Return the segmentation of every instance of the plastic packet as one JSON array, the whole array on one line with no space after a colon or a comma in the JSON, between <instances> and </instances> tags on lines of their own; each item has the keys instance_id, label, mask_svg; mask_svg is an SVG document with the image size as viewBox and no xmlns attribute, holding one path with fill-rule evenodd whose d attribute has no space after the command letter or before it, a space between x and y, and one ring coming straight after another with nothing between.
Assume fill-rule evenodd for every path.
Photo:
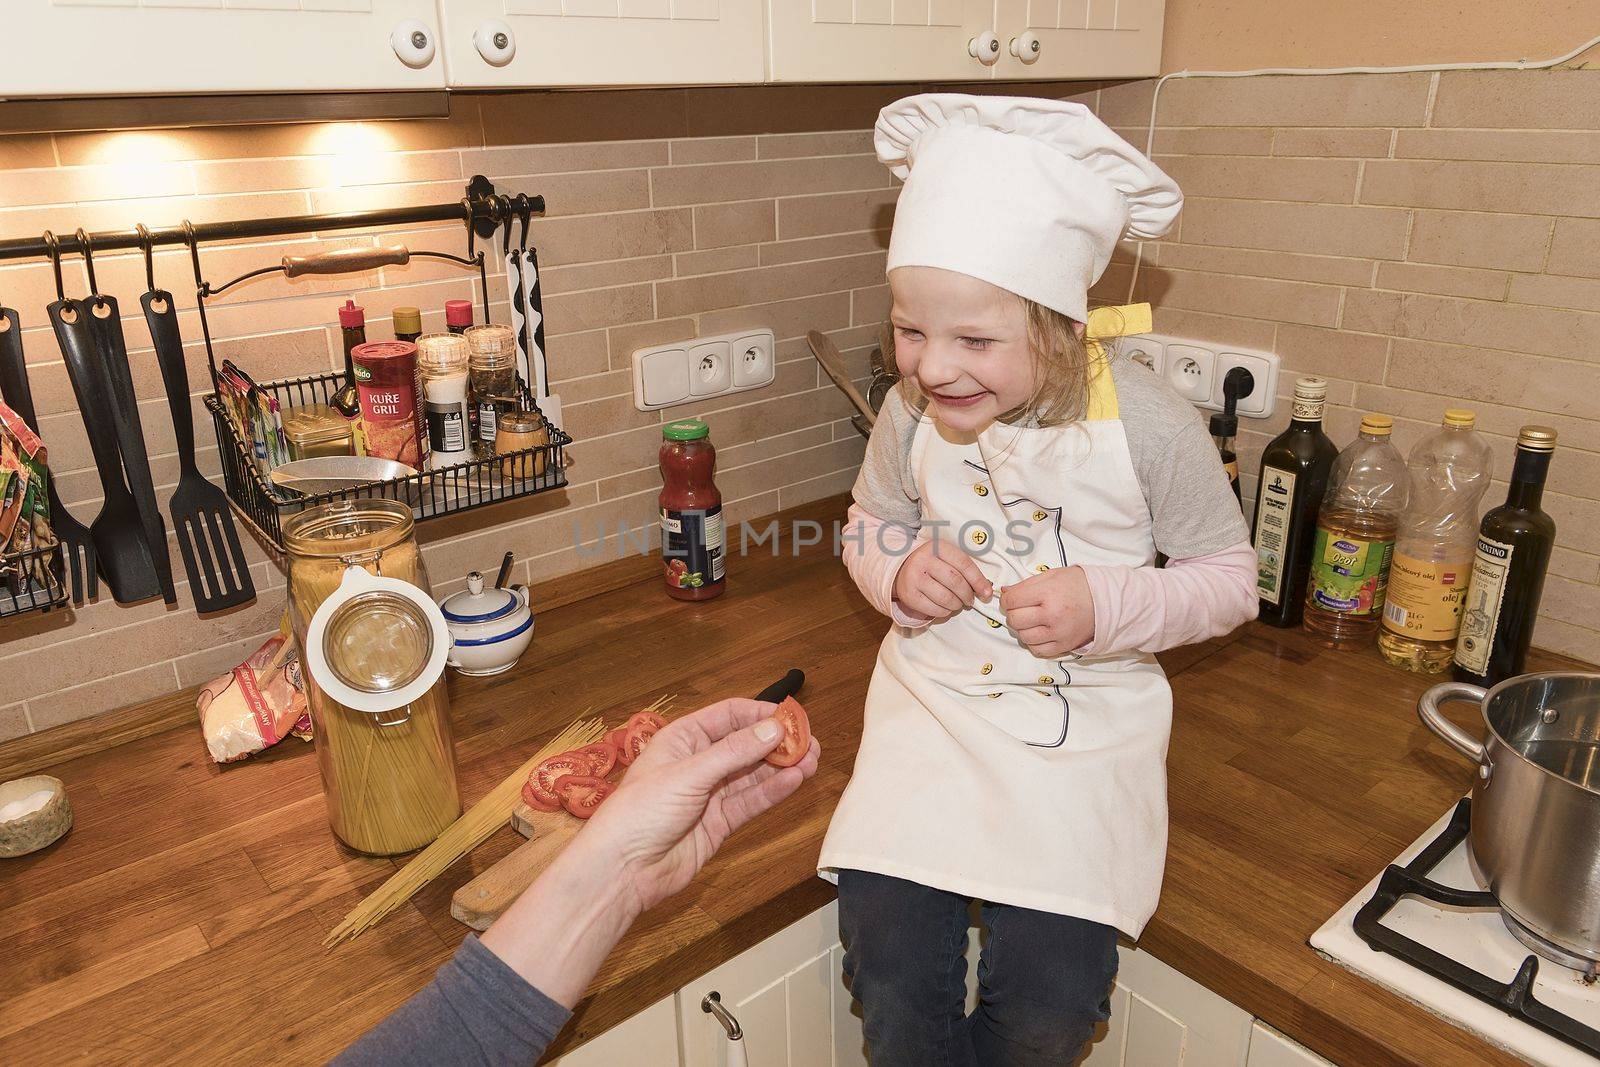
<instances>
[{"instance_id":1,"label":"plastic packet","mask_svg":"<svg viewBox=\"0 0 1600 1067\"><path fill-rule=\"evenodd\" d=\"M312 739L312 727L295 643L281 630L262 644L243 663L202 687L196 702L208 751L215 762L224 763L239 760L273 745L290 733L307 741Z\"/></svg>"}]
</instances>

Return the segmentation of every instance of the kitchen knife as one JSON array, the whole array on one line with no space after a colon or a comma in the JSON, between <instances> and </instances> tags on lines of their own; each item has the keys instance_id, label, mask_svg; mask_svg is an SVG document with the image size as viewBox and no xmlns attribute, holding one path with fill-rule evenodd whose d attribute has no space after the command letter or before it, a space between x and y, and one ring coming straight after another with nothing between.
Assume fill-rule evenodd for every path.
<instances>
[{"instance_id":1,"label":"kitchen knife","mask_svg":"<svg viewBox=\"0 0 1600 1067\"><path fill-rule=\"evenodd\" d=\"M803 672L798 669L790 669L785 676L767 687L756 696L755 700L778 703L787 697L795 696L804 684L805 677Z\"/></svg>"}]
</instances>

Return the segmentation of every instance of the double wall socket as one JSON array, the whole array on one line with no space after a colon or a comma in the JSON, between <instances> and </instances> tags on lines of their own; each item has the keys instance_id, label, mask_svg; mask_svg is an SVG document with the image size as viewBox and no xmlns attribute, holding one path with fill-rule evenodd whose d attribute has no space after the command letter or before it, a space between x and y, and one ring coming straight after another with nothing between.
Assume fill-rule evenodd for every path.
<instances>
[{"instance_id":1,"label":"double wall socket","mask_svg":"<svg viewBox=\"0 0 1600 1067\"><path fill-rule=\"evenodd\" d=\"M1238 366L1249 370L1253 379L1253 388L1238 400L1236 412L1243 417L1267 418L1272 415L1276 402L1280 357L1273 353L1198 342L1152 334L1126 338L1121 342L1123 351L1164 379L1182 396L1203 408L1220 411L1224 408L1223 382L1229 371Z\"/></svg>"},{"instance_id":2,"label":"double wall socket","mask_svg":"<svg viewBox=\"0 0 1600 1067\"><path fill-rule=\"evenodd\" d=\"M639 349L632 354L635 404L639 410L649 410L740 391L756 389L772 383L775 378L774 334L771 329L756 329Z\"/></svg>"}]
</instances>

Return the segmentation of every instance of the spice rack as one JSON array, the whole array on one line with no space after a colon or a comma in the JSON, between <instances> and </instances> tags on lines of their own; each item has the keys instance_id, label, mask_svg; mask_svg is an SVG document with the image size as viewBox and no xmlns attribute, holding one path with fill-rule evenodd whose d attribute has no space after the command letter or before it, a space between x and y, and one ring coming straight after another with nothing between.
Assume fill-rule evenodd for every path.
<instances>
[{"instance_id":1,"label":"spice rack","mask_svg":"<svg viewBox=\"0 0 1600 1067\"><path fill-rule=\"evenodd\" d=\"M64 561L58 544L38 547L20 553L0 554L0 573L31 575L14 586L0 580L0 620L35 611L46 611L66 605L69 591L64 579Z\"/></svg>"}]
</instances>

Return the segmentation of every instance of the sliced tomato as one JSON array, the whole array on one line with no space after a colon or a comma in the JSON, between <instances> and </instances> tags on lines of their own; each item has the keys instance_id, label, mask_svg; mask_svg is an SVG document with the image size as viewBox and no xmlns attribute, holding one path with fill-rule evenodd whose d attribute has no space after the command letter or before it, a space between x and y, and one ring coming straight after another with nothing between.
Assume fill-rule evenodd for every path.
<instances>
[{"instance_id":1,"label":"sliced tomato","mask_svg":"<svg viewBox=\"0 0 1600 1067\"><path fill-rule=\"evenodd\" d=\"M559 799L542 797L536 788L535 780L531 775L529 781L524 784L521 793L523 801L531 808L537 811L552 813L558 812L562 810Z\"/></svg>"},{"instance_id":2,"label":"sliced tomato","mask_svg":"<svg viewBox=\"0 0 1600 1067\"><path fill-rule=\"evenodd\" d=\"M627 729L633 729L646 722L653 727L652 732L662 730L666 725L666 720L661 716L651 711L642 711L633 715L628 722Z\"/></svg>"},{"instance_id":3,"label":"sliced tomato","mask_svg":"<svg viewBox=\"0 0 1600 1067\"><path fill-rule=\"evenodd\" d=\"M613 784L603 779L591 775L574 774L561 776L555 783L555 788L561 799L562 806L571 814L581 819L588 819L615 788Z\"/></svg>"},{"instance_id":4,"label":"sliced tomato","mask_svg":"<svg viewBox=\"0 0 1600 1067\"><path fill-rule=\"evenodd\" d=\"M789 767L800 763L810 749L811 733L807 714L802 706L791 697L787 697L776 708L774 716L783 728L784 734L776 748L765 757L766 762L778 767Z\"/></svg>"},{"instance_id":5,"label":"sliced tomato","mask_svg":"<svg viewBox=\"0 0 1600 1067\"><path fill-rule=\"evenodd\" d=\"M548 758L538 766L530 777L528 788L541 803L530 803L530 807L548 811L560 810L560 799L554 788L555 781L563 775L578 774L587 775L590 770L590 763L587 757L578 752L565 752Z\"/></svg>"},{"instance_id":6,"label":"sliced tomato","mask_svg":"<svg viewBox=\"0 0 1600 1067\"><path fill-rule=\"evenodd\" d=\"M626 731L622 747L619 752L619 759L626 765L631 765L640 755L659 729L651 721L643 721L629 727Z\"/></svg>"},{"instance_id":7,"label":"sliced tomato","mask_svg":"<svg viewBox=\"0 0 1600 1067\"><path fill-rule=\"evenodd\" d=\"M604 738L605 741L610 743L614 748L620 751L627 727L627 725L623 724L607 732Z\"/></svg>"},{"instance_id":8,"label":"sliced tomato","mask_svg":"<svg viewBox=\"0 0 1600 1067\"><path fill-rule=\"evenodd\" d=\"M595 777L604 778L611 773L617 763L618 749L608 740L603 740L584 747L577 752L586 758L590 765L590 774Z\"/></svg>"}]
</instances>

